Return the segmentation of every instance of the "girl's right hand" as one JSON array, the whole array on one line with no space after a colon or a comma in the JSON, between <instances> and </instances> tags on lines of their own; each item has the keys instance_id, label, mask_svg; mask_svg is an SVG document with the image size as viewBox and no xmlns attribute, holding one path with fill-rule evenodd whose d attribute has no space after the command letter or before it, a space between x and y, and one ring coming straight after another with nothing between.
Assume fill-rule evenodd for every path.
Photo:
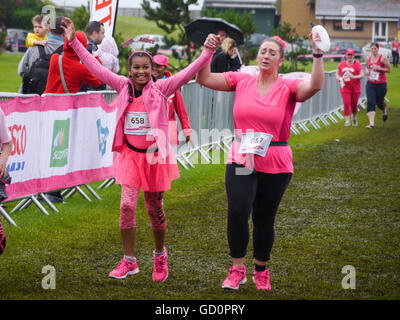
<instances>
[{"instance_id":1,"label":"girl's right hand","mask_svg":"<svg viewBox=\"0 0 400 320\"><path fill-rule=\"evenodd\" d=\"M220 46L221 42L221 40L219 36L214 34L209 34L206 39L204 43L204 47L208 48L209 50L213 51Z\"/></svg>"},{"instance_id":2,"label":"girl's right hand","mask_svg":"<svg viewBox=\"0 0 400 320\"><path fill-rule=\"evenodd\" d=\"M70 42L74 40L75 38L75 30L74 25L71 19L70 19L66 17L63 20L63 24L65 25L61 25L61 27L65 32L65 36Z\"/></svg>"}]
</instances>

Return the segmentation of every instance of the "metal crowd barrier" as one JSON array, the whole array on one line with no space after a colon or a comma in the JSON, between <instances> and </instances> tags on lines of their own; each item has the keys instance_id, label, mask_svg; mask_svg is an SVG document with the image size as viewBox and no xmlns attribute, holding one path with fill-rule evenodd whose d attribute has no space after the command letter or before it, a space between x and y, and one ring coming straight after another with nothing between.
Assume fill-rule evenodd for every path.
<instances>
[{"instance_id":1,"label":"metal crowd barrier","mask_svg":"<svg viewBox=\"0 0 400 320\"><path fill-rule=\"evenodd\" d=\"M194 80L181 88L182 95L189 117L193 133L190 144L181 142L176 149L177 161L186 169L194 166L193 156L200 156L205 163L211 163L210 151L218 149L227 154L234 135L233 108L235 93L215 91L199 85ZM296 135L302 131L309 132L311 128L320 129L322 124L327 126L344 118L340 112L343 108L342 98L339 89L339 85L335 77L335 71L325 72L325 79L322 90L302 104L298 112L293 116L291 130ZM59 211L43 194L25 196L21 201L11 212L22 209L33 203L45 214L49 214L37 199L41 197L53 211ZM79 186L63 190L62 194L69 197L77 191L87 200L92 201ZM362 90L359 101L359 106L366 109L365 86L367 80L365 76L361 81ZM24 95L16 93L0 93L0 101L8 100L18 96L26 98L35 95ZM114 90L102 91L105 102L109 104L113 101L117 94ZM106 180L99 186L98 190L109 187L115 182L114 177ZM16 225L1 205L0 212L11 224ZM96 199L101 199L89 185L84 185ZM178 123L180 141L184 141L180 123Z\"/></svg>"}]
</instances>

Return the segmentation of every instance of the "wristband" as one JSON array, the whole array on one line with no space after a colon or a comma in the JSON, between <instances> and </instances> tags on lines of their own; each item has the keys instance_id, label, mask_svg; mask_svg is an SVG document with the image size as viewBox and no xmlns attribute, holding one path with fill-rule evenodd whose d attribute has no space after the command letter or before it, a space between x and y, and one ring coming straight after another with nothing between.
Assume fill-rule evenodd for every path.
<instances>
[{"instance_id":1,"label":"wristband","mask_svg":"<svg viewBox=\"0 0 400 320\"><path fill-rule=\"evenodd\" d=\"M315 58L319 58L323 57L323 53L313 53L313 57Z\"/></svg>"}]
</instances>

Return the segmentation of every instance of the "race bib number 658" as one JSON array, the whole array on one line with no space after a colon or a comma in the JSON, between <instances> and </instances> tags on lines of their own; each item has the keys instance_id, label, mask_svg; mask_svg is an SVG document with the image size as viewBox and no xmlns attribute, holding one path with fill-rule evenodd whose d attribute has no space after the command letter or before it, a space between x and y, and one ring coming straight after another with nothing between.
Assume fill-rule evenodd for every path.
<instances>
[{"instance_id":1,"label":"race bib number 658","mask_svg":"<svg viewBox=\"0 0 400 320\"><path fill-rule=\"evenodd\" d=\"M144 135L151 134L151 130L150 123L148 119L148 116L146 112L127 112L126 115L124 133L127 134L140 135Z\"/></svg>"}]
</instances>

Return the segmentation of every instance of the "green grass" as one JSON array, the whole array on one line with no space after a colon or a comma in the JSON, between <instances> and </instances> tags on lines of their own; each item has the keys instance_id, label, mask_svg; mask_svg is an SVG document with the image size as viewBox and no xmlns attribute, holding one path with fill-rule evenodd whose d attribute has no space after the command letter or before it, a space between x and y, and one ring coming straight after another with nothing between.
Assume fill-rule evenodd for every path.
<instances>
[{"instance_id":1,"label":"green grass","mask_svg":"<svg viewBox=\"0 0 400 320\"><path fill-rule=\"evenodd\" d=\"M158 34L165 35L165 31L157 26L155 22L147 20L143 17L118 16L118 18L116 22L115 33L121 32L122 36L125 40L129 39L141 34ZM176 32L171 35L177 34Z\"/></svg>"}]
</instances>

